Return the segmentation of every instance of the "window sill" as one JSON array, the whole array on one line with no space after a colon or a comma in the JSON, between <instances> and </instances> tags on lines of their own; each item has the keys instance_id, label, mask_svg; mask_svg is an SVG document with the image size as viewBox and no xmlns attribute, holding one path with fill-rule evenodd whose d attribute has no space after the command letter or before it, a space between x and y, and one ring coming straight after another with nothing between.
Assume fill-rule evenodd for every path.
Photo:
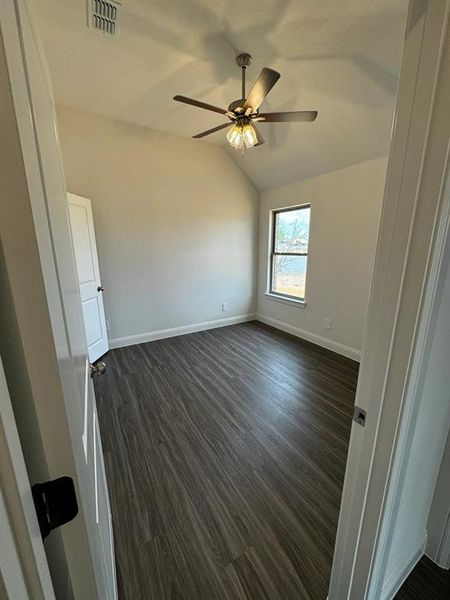
<instances>
[{"instance_id":1,"label":"window sill","mask_svg":"<svg viewBox=\"0 0 450 600\"><path fill-rule=\"evenodd\" d=\"M298 300L291 298L281 296L273 293L267 292L264 295L268 298L272 300L286 304L295 306L299 308L305 308L307 303L303 300Z\"/></svg>"}]
</instances>

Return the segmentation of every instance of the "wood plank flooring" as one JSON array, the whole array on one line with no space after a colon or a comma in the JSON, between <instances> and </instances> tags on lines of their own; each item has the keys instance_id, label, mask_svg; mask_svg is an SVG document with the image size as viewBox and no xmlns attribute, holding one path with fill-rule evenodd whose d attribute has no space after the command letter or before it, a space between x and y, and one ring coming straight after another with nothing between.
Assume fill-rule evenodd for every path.
<instances>
[{"instance_id":1,"label":"wood plank flooring","mask_svg":"<svg viewBox=\"0 0 450 600\"><path fill-rule=\"evenodd\" d=\"M407 579L395 597L395 600L450 600L450 571L442 569L425 556L419 562Z\"/></svg>"},{"instance_id":2,"label":"wood plank flooring","mask_svg":"<svg viewBox=\"0 0 450 600\"><path fill-rule=\"evenodd\" d=\"M111 351L106 357L107 373L95 381L96 393L112 508L120 600L326 600L347 452L358 369L357 363L259 323L251 322Z\"/></svg>"}]
</instances>

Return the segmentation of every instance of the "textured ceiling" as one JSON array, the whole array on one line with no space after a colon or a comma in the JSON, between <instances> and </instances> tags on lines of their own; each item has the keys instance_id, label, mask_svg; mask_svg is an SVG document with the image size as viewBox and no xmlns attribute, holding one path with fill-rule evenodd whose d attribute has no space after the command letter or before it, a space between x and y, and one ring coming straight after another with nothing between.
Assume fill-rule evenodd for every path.
<instances>
[{"instance_id":1,"label":"textured ceiling","mask_svg":"<svg viewBox=\"0 0 450 600\"><path fill-rule=\"evenodd\" d=\"M186 0L123 0L120 10L117 35L111 36L87 27L85 0L33 0L47 55L57 103L134 124L189 136L224 122L220 115L172 102L172 95L182 94L224 107L240 96L240 72L233 61L237 53L244 51L253 54L254 62L247 72L249 86L264 65L280 71L281 77L264 106L264 110L319 110L315 123L259 124L267 143L263 146L252 149L243 158L226 144L223 130L209 137L207 141L224 145L259 190L268 189L386 154L388 146L406 16L407 0Z\"/></svg>"}]
</instances>

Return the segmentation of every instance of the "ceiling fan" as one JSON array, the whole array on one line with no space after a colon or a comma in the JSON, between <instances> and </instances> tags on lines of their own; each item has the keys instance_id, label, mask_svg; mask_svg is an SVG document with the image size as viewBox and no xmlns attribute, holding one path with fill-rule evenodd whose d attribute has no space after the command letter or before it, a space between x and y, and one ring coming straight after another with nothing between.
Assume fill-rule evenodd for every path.
<instances>
[{"instance_id":1,"label":"ceiling fan","mask_svg":"<svg viewBox=\"0 0 450 600\"><path fill-rule=\"evenodd\" d=\"M263 68L247 98L245 92L245 78L246 68L252 63L252 57L247 52L237 55L236 62L242 71L242 98L231 102L227 110L180 95L173 96L174 100L180 102L222 114L228 117L228 122L197 134L192 138L201 138L226 128L232 126L227 135L228 142L235 148L244 152L244 149L263 144L264 139L256 125L257 122L311 122L316 119L318 111L303 111L260 113L259 108L267 95L280 77L280 73L269 68Z\"/></svg>"}]
</instances>

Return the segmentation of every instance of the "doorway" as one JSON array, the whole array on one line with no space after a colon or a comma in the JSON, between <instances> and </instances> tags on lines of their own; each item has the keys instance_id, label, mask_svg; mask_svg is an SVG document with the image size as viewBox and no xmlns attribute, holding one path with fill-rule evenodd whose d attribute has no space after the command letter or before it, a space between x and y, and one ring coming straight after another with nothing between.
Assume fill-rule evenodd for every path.
<instances>
[{"instance_id":1,"label":"doorway","mask_svg":"<svg viewBox=\"0 0 450 600\"><path fill-rule=\"evenodd\" d=\"M74 541L70 534L70 529L68 529L64 530L68 533L65 533L66 541L70 548L70 544ZM356 569L355 573L360 577L364 577L367 572L366 570L362 569ZM46 424L44 420L44 418L41 422L42 431L48 435L49 432L47 431L48 427L48 423L47 426L47 430L45 426ZM50 442L55 440L50 435L47 439L47 443L50 444ZM73 257L71 263L72 275L73 273L73 268L74 264ZM83 372L83 376L87 379L86 375L87 371L86 368L85 368ZM58 463L57 462L53 462L53 469L56 470L56 465L58 465ZM67 439L71 439L70 433L72 433L73 432L69 432L67 436ZM74 577L74 581L79 584L79 579L77 582L76 577ZM50 285L49 282L51 278L50 277L47 281L47 285ZM48 451L48 445L47 448L47 452L50 457L51 452L50 454ZM339 559L341 556L345 556L345 554L343 554L338 556ZM42 418L44 416L43 413L40 413ZM81 361L79 362L83 362L83 359L81 355ZM73 575L77 574L75 569ZM356 556L356 560L357 559L361 558L358 556ZM80 325L80 321L78 319L78 325ZM71 353L66 353L66 357ZM86 547L90 548L89 543ZM74 289L72 285L72 294ZM80 316L80 311L78 311L78 315ZM97 455L97 456L101 457L101 454ZM72 280L71 284L73 284L73 277ZM351 578L348 578L349 583ZM2 14L2 18L4 16L3 12ZM42 250L42 246L41 245L41 251L44 251ZM9 15L9 18L11 18L11 15ZM80 328L79 331L83 331ZM86 367L86 364L82 366ZM80 440L82 437L80 434ZM55 460L54 456L52 460ZM81 573L78 573L78 577L79 575ZM428 240L431 237L429 236ZM61 395L58 397L61 398ZM80 428L80 432L81 434L81 429ZM42 240L41 238L41 242L42 244ZM19 299L17 299L18 303ZM73 470L73 466L72 464L72 468ZM101 459L102 458L98 459L101 460ZM169 413L170 415L170 410ZM342 512L341 515L342 517ZM73 529L72 532L73 534ZM83 534L84 535L85 531ZM75 547L74 545L73 548ZM72 567L74 566L73 564Z\"/></svg>"}]
</instances>

